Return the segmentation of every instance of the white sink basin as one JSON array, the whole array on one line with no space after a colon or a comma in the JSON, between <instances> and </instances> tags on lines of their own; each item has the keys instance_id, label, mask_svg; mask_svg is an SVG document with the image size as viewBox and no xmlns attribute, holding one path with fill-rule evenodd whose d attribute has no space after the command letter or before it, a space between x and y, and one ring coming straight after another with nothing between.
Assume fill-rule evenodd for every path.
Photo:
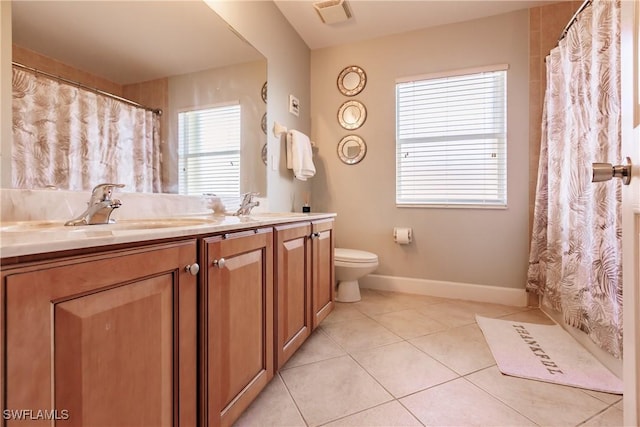
<instances>
[{"instance_id":1,"label":"white sink basin","mask_svg":"<svg viewBox=\"0 0 640 427\"><path fill-rule=\"evenodd\" d=\"M158 219L148 219L120 220L111 224L104 224L73 226L65 226L63 221L29 221L6 223L0 225L0 232L6 233L43 232L60 232L62 231L72 233L76 232L99 231L124 230L141 230L202 225L215 223L216 219L202 218L160 218Z\"/></svg>"}]
</instances>

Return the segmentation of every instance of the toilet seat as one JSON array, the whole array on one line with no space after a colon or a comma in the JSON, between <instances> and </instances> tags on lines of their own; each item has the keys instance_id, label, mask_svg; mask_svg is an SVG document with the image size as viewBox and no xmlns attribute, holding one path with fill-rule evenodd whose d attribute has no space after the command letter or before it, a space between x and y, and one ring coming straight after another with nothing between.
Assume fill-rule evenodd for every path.
<instances>
[{"instance_id":1,"label":"toilet seat","mask_svg":"<svg viewBox=\"0 0 640 427\"><path fill-rule=\"evenodd\" d=\"M355 263L369 263L378 262L378 257L376 254L365 251L351 249L341 248L334 248L334 260L338 262Z\"/></svg>"}]
</instances>

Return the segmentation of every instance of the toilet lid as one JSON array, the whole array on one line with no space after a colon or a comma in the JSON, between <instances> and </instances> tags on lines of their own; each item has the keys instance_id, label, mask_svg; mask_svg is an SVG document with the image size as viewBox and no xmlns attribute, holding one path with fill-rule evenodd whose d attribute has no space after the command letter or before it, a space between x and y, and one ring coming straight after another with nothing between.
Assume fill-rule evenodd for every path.
<instances>
[{"instance_id":1,"label":"toilet lid","mask_svg":"<svg viewBox=\"0 0 640 427\"><path fill-rule=\"evenodd\" d=\"M335 261L358 263L359 262L364 263L377 262L378 258L376 254L364 251L351 249L341 248L334 248L334 257Z\"/></svg>"}]
</instances>

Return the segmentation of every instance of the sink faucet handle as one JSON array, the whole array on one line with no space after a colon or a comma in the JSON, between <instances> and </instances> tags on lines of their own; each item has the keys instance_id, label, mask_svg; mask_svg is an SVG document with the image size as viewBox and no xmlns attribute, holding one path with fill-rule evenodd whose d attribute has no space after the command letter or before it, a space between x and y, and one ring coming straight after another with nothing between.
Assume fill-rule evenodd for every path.
<instances>
[{"instance_id":1,"label":"sink faucet handle","mask_svg":"<svg viewBox=\"0 0 640 427\"><path fill-rule=\"evenodd\" d=\"M248 203L252 202L254 197L259 195L261 193L255 192L246 192L248 193L243 193L241 196L242 200L244 203Z\"/></svg>"},{"instance_id":2,"label":"sink faucet handle","mask_svg":"<svg viewBox=\"0 0 640 427\"><path fill-rule=\"evenodd\" d=\"M95 186L92 191L91 200L90 204L99 203L97 202L107 201L111 200L111 196L114 188L122 188L126 185L122 184L102 183Z\"/></svg>"},{"instance_id":3,"label":"sink faucet handle","mask_svg":"<svg viewBox=\"0 0 640 427\"><path fill-rule=\"evenodd\" d=\"M241 194L241 199L240 206L235 215L248 215L253 207L261 205L259 201L254 201L253 198L261 193L255 192L249 192Z\"/></svg>"}]
</instances>

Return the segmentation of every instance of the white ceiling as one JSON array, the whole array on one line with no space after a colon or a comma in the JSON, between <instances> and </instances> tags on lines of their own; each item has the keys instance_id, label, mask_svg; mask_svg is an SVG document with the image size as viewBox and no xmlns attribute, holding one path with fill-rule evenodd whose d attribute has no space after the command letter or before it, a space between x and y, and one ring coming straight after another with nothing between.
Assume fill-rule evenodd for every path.
<instances>
[{"instance_id":1,"label":"white ceiling","mask_svg":"<svg viewBox=\"0 0 640 427\"><path fill-rule=\"evenodd\" d=\"M13 42L115 82L125 84L256 60L262 56L228 29L228 25L201 0L156 0L100 1L56 0L52 1L14 0L12 4ZM274 0L275 4L311 49L315 49L429 27L479 18L552 2L548 1L502 0L493 1L477 0L415 0L411 1L391 0L347 0L353 17L345 22L331 25L323 24L315 11L312 0Z\"/></svg>"},{"instance_id":2,"label":"white ceiling","mask_svg":"<svg viewBox=\"0 0 640 427\"><path fill-rule=\"evenodd\" d=\"M496 0L492 1L480 0L415 0L411 1L395 0L346 0L353 17L345 22L327 25L322 22L312 5L318 0L273 0L278 8L311 49L315 49L364 40L435 26L465 21L509 12L555 2L539 0Z\"/></svg>"}]
</instances>

